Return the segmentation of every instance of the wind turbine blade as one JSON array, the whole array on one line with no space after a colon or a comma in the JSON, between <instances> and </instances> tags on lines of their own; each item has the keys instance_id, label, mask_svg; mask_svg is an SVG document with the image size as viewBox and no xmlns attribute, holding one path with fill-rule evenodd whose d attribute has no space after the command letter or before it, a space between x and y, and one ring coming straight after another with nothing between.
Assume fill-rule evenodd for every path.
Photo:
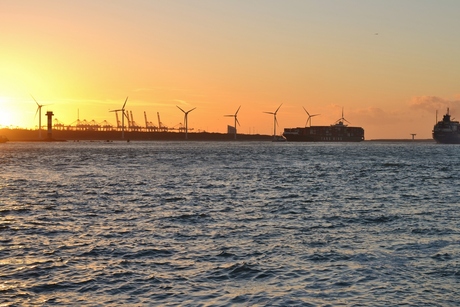
<instances>
[{"instance_id":1,"label":"wind turbine blade","mask_svg":"<svg viewBox=\"0 0 460 307\"><path fill-rule=\"evenodd\" d=\"M224 117L235 117L235 115L224 115Z\"/></svg>"},{"instance_id":2,"label":"wind turbine blade","mask_svg":"<svg viewBox=\"0 0 460 307\"><path fill-rule=\"evenodd\" d=\"M241 107L241 105L240 105L235 114L235 117L237 115Z\"/></svg>"},{"instance_id":3,"label":"wind turbine blade","mask_svg":"<svg viewBox=\"0 0 460 307\"><path fill-rule=\"evenodd\" d=\"M235 120L238 125L241 126L236 116L235 119Z\"/></svg>"},{"instance_id":4,"label":"wind turbine blade","mask_svg":"<svg viewBox=\"0 0 460 307\"><path fill-rule=\"evenodd\" d=\"M276 114L282 105L281 103L280 105L276 110L274 113Z\"/></svg>"},{"instance_id":5,"label":"wind turbine blade","mask_svg":"<svg viewBox=\"0 0 460 307\"><path fill-rule=\"evenodd\" d=\"M183 109L176 105L176 107L180 109L183 113L186 113Z\"/></svg>"},{"instance_id":6,"label":"wind turbine blade","mask_svg":"<svg viewBox=\"0 0 460 307\"><path fill-rule=\"evenodd\" d=\"M31 96L36 103L38 107L39 106L40 107L39 103L37 102L35 98L31 95Z\"/></svg>"},{"instance_id":7,"label":"wind turbine blade","mask_svg":"<svg viewBox=\"0 0 460 307\"><path fill-rule=\"evenodd\" d=\"M276 125L277 126L279 126L276 116L274 118Z\"/></svg>"},{"instance_id":8,"label":"wind turbine blade","mask_svg":"<svg viewBox=\"0 0 460 307\"><path fill-rule=\"evenodd\" d=\"M262 112L268 114L274 115L277 113L269 112Z\"/></svg>"},{"instance_id":9,"label":"wind turbine blade","mask_svg":"<svg viewBox=\"0 0 460 307\"><path fill-rule=\"evenodd\" d=\"M303 107L303 108L308 115L310 116L309 112Z\"/></svg>"},{"instance_id":10,"label":"wind turbine blade","mask_svg":"<svg viewBox=\"0 0 460 307\"><path fill-rule=\"evenodd\" d=\"M40 107L38 107L35 114L34 118L36 118L39 111Z\"/></svg>"},{"instance_id":11,"label":"wind turbine blade","mask_svg":"<svg viewBox=\"0 0 460 307\"><path fill-rule=\"evenodd\" d=\"M192 109L191 109L188 111L186 112L188 113L196 109L196 107Z\"/></svg>"},{"instance_id":12,"label":"wind turbine blade","mask_svg":"<svg viewBox=\"0 0 460 307\"><path fill-rule=\"evenodd\" d=\"M128 95L126 98L123 106L122 109L124 109L128 99Z\"/></svg>"}]
</instances>

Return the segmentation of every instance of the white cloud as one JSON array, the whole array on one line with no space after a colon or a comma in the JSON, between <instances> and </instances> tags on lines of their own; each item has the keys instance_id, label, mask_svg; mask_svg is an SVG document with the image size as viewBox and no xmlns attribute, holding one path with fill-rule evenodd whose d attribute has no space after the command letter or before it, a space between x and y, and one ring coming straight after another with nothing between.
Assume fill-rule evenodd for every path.
<instances>
[{"instance_id":1,"label":"white cloud","mask_svg":"<svg viewBox=\"0 0 460 307\"><path fill-rule=\"evenodd\" d=\"M430 113L434 113L437 110L444 111L448 108L453 112L460 109L460 100L451 100L445 99L441 97L435 96L417 96L412 98L409 104L411 109L420 110L424 110Z\"/></svg>"}]
</instances>

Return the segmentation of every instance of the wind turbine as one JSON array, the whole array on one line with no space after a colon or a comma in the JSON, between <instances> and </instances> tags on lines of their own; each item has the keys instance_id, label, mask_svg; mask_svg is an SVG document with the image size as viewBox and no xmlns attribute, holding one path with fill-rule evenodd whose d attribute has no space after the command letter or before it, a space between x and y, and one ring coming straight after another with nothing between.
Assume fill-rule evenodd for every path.
<instances>
[{"instance_id":1,"label":"wind turbine","mask_svg":"<svg viewBox=\"0 0 460 307\"><path fill-rule=\"evenodd\" d=\"M337 124L340 125L344 125L343 123L344 121L350 124L350 122L344 118L343 111L343 106L342 108L342 114L341 118L336 121Z\"/></svg>"},{"instance_id":2,"label":"wind turbine","mask_svg":"<svg viewBox=\"0 0 460 307\"><path fill-rule=\"evenodd\" d=\"M307 119L305 127L306 126L307 126L310 121L310 128L311 126L311 119L312 117L320 115L321 114L316 114L310 115L310 114L303 106L303 108L308 115L308 119Z\"/></svg>"},{"instance_id":3,"label":"wind turbine","mask_svg":"<svg viewBox=\"0 0 460 307\"><path fill-rule=\"evenodd\" d=\"M38 112L39 115L39 139L41 139L41 110L43 106L47 106L45 105L40 105L32 95L31 96L36 103L37 105L37 109L36 111L35 116L36 118Z\"/></svg>"},{"instance_id":4,"label":"wind turbine","mask_svg":"<svg viewBox=\"0 0 460 307\"><path fill-rule=\"evenodd\" d=\"M274 117L274 139L276 139L276 127L278 124L277 120L276 115L278 111L282 105L281 103L280 105L276 110L275 112L265 112L263 113L272 114Z\"/></svg>"},{"instance_id":5,"label":"wind turbine","mask_svg":"<svg viewBox=\"0 0 460 307\"><path fill-rule=\"evenodd\" d=\"M237 133L237 124L240 125L240 124L237 118L237 115L241 106L241 104L237 110L234 115L223 115L226 117L234 117L234 129L235 127L234 133L234 137L236 141Z\"/></svg>"},{"instance_id":6,"label":"wind turbine","mask_svg":"<svg viewBox=\"0 0 460 307\"><path fill-rule=\"evenodd\" d=\"M122 139L124 139L124 117L128 115L125 114L125 108L128 98L127 96L126 99L121 109L113 110L109 111L112 112L116 112L121 111L122 113ZM128 119L129 121L129 118Z\"/></svg>"},{"instance_id":7,"label":"wind turbine","mask_svg":"<svg viewBox=\"0 0 460 307\"><path fill-rule=\"evenodd\" d=\"M195 109L196 109L196 107L192 109L191 109L188 111L187 112L183 110L183 109L176 105L176 107L180 109L184 114L185 131L185 139L188 139L188 113L189 113Z\"/></svg>"}]
</instances>

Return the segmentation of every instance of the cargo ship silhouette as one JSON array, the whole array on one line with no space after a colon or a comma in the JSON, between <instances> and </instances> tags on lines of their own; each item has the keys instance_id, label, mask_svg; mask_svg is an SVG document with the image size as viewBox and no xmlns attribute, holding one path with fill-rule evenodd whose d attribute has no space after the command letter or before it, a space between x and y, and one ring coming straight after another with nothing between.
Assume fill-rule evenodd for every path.
<instances>
[{"instance_id":1,"label":"cargo ship silhouette","mask_svg":"<svg viewBox=\"0 0 460 307\"><path fill-rule=\"evenodd\" d=\"M334 124L327 126L311 126L311 118L320 114L310 115L304 107L305 112L309 115L306 124L310 123L310 126L291 128L285 128L283 135L288 141L301 142L359 142L364 141L364 129L361 127L351 127L344 123L345 122L349 123L344 117L342 108L342 117Z\"/></svg>"},{"instance_id":2,"label":"cargo ship silhouette","mask_svg":"<svg viewBox=\"0 0 460 307\"><path fill-rule=\"evenodd\" d=\"M438 121L435 125L432 132L432 136L434 140L438 143L447 144L460 144L460 125L459 121L451 120L451 116L449 113L449 107L446 114L443 117L442 121Z\"/></svg>"}]
</instances>

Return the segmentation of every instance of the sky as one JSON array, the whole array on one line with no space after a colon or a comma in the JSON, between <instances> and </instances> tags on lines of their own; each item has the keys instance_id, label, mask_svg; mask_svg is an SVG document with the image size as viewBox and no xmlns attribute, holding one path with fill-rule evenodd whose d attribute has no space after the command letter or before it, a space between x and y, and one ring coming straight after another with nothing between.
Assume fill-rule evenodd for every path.
<instances>
[{"instance_id":1,"label":"sky","mask_svg":"<svg viewBox=\"0 0 460 307\"><path fill-rule=\"evenodd\" d=\"M364 127L366 139L409 138L411 133L417 134L416 138L430 138L433 126L449 108L452 116L460 119L460 41L457 36L460 25L460 1L456 0L339 0L103 0L0 0L0 127L36 128L39 122L35 100L42 105L42 125L47 111L52 111L56 120L65 125L73 125L79 120L116 123L114 109L120 109L128 96L126 110L132 112L135 123L145 126L144 111L149 122L158 123L158 113L164 125L177 128L184 123L183 113L177 106L186 111L197 108L188 114L188 127L194 131L227 132L227 125L234 125L233 118L223 116L234 114L238 108L239 133L273 134L273 116L263 112L273 112L281 105L277 115L277 135L287 128L305 126L308 117L304 108L311 114L321 114L312 118L312 125L331 125L343 116L350 125Z\"/></svg>"}]
</instances>

